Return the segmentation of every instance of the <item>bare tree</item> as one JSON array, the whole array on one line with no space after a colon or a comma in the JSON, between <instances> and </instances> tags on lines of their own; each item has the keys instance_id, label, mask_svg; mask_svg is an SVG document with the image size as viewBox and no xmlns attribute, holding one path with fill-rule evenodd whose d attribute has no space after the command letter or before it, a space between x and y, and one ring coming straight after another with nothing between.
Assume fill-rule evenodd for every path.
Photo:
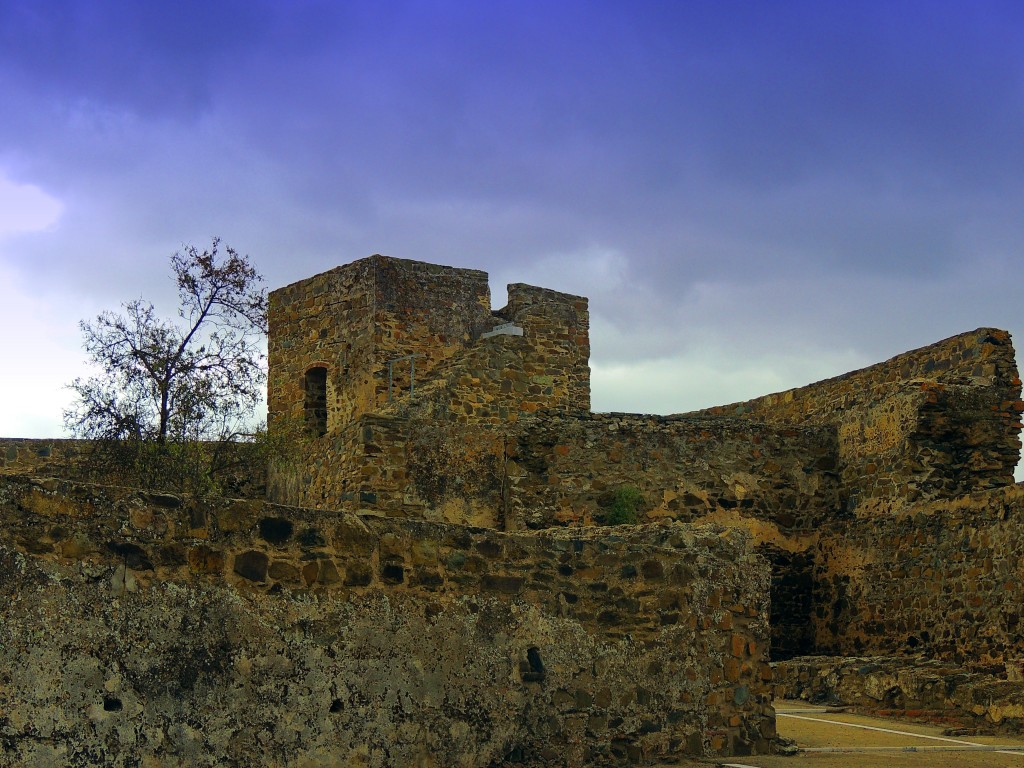
<instances>
[{"instance_id":1,"label":"bare tree","mask_svg":"<svg viewBox=\"0 0 1024 768\"><path fill-rule=\"evenodd\" d=\"M77 393L77 401L64 414L65 426L76 436L105 441L153 443L159 446L201 440L232 440L253 429L252 419L264 390L266 375L260 342L266 331L266 294L261 277L245 257L226 245L221 253L220 238L214 238L209 251L190 246L172 257L171 264L179 295L178 320L160 319L151 303L139 299L123 304L123 313L103 312L92 322L80 322L88 358L102 373L86 379L78 378L69 386Z\"/></svg>"}]
</instances>

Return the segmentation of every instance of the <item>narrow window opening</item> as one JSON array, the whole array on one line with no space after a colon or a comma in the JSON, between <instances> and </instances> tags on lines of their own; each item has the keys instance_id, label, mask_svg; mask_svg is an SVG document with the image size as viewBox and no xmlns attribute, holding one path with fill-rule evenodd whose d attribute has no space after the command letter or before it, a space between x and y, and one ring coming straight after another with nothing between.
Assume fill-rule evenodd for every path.
<instances>
[{"instance_id":1,"label":"narrow window opening","mask_svg":"<svg viewBox=\"0 0 1024 768\"><path fill-rule=\"evenodd\" d=\"M325 435L327 431L327 369L323 367L315 367L308 370L304 377L304 388L305 394L304 409L305 423L308 430L315 436Z\"/></svg>"}]
</instances>

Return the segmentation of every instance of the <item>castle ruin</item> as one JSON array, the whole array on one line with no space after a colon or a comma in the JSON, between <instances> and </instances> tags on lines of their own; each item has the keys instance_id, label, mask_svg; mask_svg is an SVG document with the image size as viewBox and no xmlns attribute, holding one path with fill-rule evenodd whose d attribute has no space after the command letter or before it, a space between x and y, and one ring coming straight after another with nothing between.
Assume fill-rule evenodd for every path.
<instances>
[{"instance_id":1,"label":"castle ruin","mask_svg":"<svg viewBox=\"0 0 1024 768\"><path fill-rule=\"evenodd\" d=\"M826 381L740 403L672 416L590 412L588 302L581 297L521 284L509 285L507 306L492 311L486 273L374 255L270 293L269 427L292 441L291 451L266 470L265 498L205 499L61 479L76 442L0 440L0 600L0 713L0 764L127 765L140 753L153 765L580 765L644 761L670 755L737 755L769 752L775 739L772 694L846 697L851 703L952 712L999 726L1024 728L1021 552L1024 548L1024 489L1013 483L1024 402L1009 333L985 327ZM636 524L609 526L625 496ZM262 468L253 468L247 487L261 485Z\"/></svg>"},{"instance_id":2,"label":"castle ruin","mask_svg":"<svg viewBox=\"0 0 1024 768\"><path fill-rule=\"evenodd\" d=\"M982 492L1011 489L1020 449L1021 386L1008 333L981 328L843 376L750 401L677 416L590 413L588 307L586 298L519 284L508 286L508 306L491 311L486 273L373 256L271 293L269 420L301 423L312 438L296 463L271 471L270 496L277 502L316 508L357 510L392 517L450 522L513 531L602 523L619 488L637 488L641 499L640 522L712 523L751 531L760 553L773 562L773 659L824 650L848 653L876 647L933 646L962 655L956 618L945 636L902 621L838 620L835 608L862 612L823 559L836 538L848 539L862 526L892 524L898 510L948 502Z\"/></svg>"}]
</instances>

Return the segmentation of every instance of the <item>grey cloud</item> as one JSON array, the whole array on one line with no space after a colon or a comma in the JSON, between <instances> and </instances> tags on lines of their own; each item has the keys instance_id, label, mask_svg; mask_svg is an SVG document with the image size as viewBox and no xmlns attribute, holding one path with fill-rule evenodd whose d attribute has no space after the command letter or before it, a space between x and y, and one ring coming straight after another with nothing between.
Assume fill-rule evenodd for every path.
<instances>
[{"instance_id":1,"label":"grey cloud","mask_svg":"<svg viewBox=\"0 0 1024 768\"><path fill-rule=\"evenodd\" d=\"M105 104L150 117L196 113L210 103L207 81L214 70L229 64L232 58L244 52L251 41L267 37L273 21L266 4L255 2L215 2L138 3L113 0L70 0L59 5L7 0L0 4L0 59L5 69L17 71L20 78L55 99Z\"/></svg>"},{"instance_id":2,"label":"grey cloud","mask_svg":"<svg viewBox=\"0 0 1024 768\"><path fill-rule=\"evenodd\" d=\"M64 203L66 212L54 231L0 244L0 258L16 266L31 291L63 295L65 306L110 306L142 294L159 302L174 298L166 274L167 257L185 242L205 243L214 234L252 257L274 287L373 252L490 270L497 285L522 280L591 296L595 321L594 368L691 365L768 385L822 369L815 360L868 362L983 324L1020 327L1012 287L1022 234L1024 125L1018 37L1023 26L1013 5L993 3L970 13L935 3L926 17L888 4L746 3L534 4L304 4L293 13L269 2L186 9L180 16L121 14L119 4L71 4L68 20L38 17L35 5L0 4L0 29L44 23L0 50L0 85L8 108L0 127L0 171L39 185ZM729 357L743 360L742 373L729 373Z\"/></svg>"}]
</instances>

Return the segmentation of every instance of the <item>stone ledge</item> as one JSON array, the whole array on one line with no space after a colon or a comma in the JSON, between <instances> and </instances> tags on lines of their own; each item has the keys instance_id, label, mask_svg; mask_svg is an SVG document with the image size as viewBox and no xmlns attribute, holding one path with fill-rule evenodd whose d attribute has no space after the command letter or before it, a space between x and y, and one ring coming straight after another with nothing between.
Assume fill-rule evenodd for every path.
<instances>
[{"instance_id":1,"label":"stone ledge","mask_svg":"<svg viewBox=\"0 0 1024 768\"><path fill-rule=\"evenodd\" d=\"M1021 680L1019 665L1006 665L1002 669L978 670L922 657L839 657L809 656L773 663L775 698L800 699L814 703L851 706L862 714L876 714L964 727L981 727L1002 733L1024 733L1024 684Z\"/></svg>"}]
</instances>

